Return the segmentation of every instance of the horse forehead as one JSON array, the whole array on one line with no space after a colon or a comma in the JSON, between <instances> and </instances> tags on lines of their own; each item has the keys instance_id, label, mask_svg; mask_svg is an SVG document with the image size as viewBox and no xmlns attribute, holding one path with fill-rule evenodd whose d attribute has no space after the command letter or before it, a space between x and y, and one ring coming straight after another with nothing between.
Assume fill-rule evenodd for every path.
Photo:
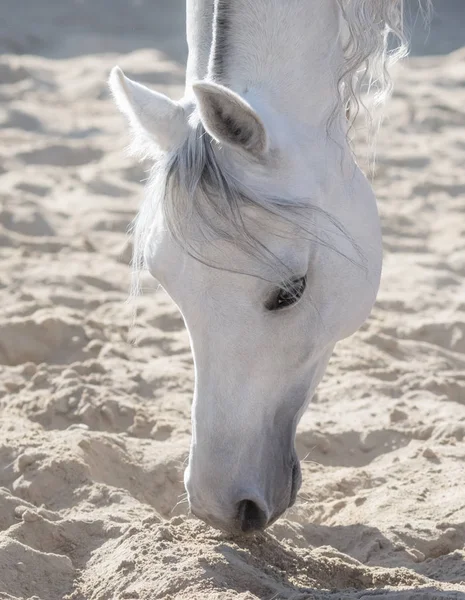
<instances>
[{"instance_id":1,"label":"horse forehead","mask_svg":"<svg viewBox=\"0 0 465 600\"><path fill-rule=\"evenodd\" d=\"M258 279L245 276L241 273L234 273L224 269L213 268L204 262L191 255L178 244L167 232L157 237L147 244L146 265L152 276L161 284L181 310L184 316L195 314L207 314L209 306L227 305L243 303L246 297L259 295L257 288L262 283ZM230 263L237 268L239 261L234 259L236 252L233 248L227 255L226 264ZM212 257L213 252L204 251L201 255L204 260L213 259L218 263L218 256Z\"/></svg>"},{"instance_id":2,"label":"horse forehead","mask_svg":"<svg viewBox=\"0 0 465 600\"><path fill-rule=\"evenodd\" d=\"M265 212L249 207L243 207L242 211L247 232L265 249L263 256L245 251L238 242L219 238L197 243L195 234L190 238L178 243L164 225L161 218L151 229L145 248L145 261L149 271L162 283L173 279L187 281L200 278L204 283L219 284L226 282L234 274L242 275L244 290L250 277L243 277L245 274L264 279L273 278L273 271L269 261L275 259L296 274L304 274L308 266L310 249L308 241L305 236L299 235L296 227L280 220ZM210 265L218 267L213 269Z\"/></svg>"},{"instance_id":3,"label":"horse forehead","mask_svg":"<svg viewBox=\"0 0 465 600\"><path fill-rule=\"evenodd\" d=\"M219 286L230 282L231 276L235 274L229 270L246 271L250 264L246 265L238 249L222 240L209 243L195 244L192 240L176 241L168 231L160 231L149 237L145 249L145 262L149 271L169 292L174 291L178 288L185 294L190 292L192 287L197 288L201 286L205 289ZM210 264L224 267L223 269L213 268Z\"/></svg>"}]
</instances>

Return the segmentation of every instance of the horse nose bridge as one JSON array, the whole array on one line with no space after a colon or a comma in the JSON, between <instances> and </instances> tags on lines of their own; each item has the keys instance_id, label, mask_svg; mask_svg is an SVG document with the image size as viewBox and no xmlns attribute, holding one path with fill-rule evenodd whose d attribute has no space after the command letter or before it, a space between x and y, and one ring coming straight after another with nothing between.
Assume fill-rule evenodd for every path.
<instances>
[{"instance_id":1,"label":"horse nose bridge","mask_svg":"<svg viewBox=\"0 0 465 600\"><path fill-rule=\"evenodd\" d=\"M189 470L192 481L200 483L205 490L216 489L219 494L228 490L247 491L249 488L263 490L271 489L279 485L283 479L287 478L292 470L296 457L293 431L280 429L276 430L258 428L245 423L237 429L224 417L222 427L210 427L208 432L202 427L196 433L196 442L192 445L189 461Z\"/></svg>"}]
</instances>

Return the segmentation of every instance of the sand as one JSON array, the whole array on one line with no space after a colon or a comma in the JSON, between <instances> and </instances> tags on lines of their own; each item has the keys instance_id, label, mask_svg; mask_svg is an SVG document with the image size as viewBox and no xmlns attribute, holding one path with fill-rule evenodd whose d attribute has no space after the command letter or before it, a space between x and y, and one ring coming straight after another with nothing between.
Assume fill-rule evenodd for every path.
<instances>
[{"instance_id":1,"label":"sand","mask_svg":"<svg viewBox=\"0 0 465 600\"><path fill-rule=\"evenodd\" d=\"M188 339L178 312L166 295L147 278L136 328L131 332L131 306L126 305L131 247L125 233L140 201L144 168L123 154L128 141L123 121L109 100L105 82L110 68L118 62L130 75L178 98L181 94L184 53L182 2L160 3L156 17L143 0L129 8L128 2L58 3L7 2L0 10L5 27L0 39L0 283L0 600L305 599L464 600L465 588L465 49L438 57L414 57L396 73L396 89L378 145L377 192L384 230L385 262L382 286L373 316L358 334L338 345L323 382L298 430L297 447L303 462L303 486L296 505L266 533L250 539L231 538L188 516L183 494L182 475L189 444L193 369Z\"/></svg>"}]
</instances>

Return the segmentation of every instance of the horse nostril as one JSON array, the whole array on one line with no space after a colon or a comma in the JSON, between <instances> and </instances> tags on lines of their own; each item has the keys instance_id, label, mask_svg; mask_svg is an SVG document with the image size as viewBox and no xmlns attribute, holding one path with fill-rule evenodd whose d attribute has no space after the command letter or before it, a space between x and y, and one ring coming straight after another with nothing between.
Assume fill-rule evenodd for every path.
<instances>
[{"instance_id":1,"label":"horse nostril","mask_svg":"<svg viewBox=\"0 0 465 600\"><path fill-rule=\"evenodd\" d=\"M254 531L261 530L265 528L267 521L267 515L256 503L250 500L242 500L238 505L238 519L240 526L240 528L244 533Z\"/></svg>"}]
</instances>

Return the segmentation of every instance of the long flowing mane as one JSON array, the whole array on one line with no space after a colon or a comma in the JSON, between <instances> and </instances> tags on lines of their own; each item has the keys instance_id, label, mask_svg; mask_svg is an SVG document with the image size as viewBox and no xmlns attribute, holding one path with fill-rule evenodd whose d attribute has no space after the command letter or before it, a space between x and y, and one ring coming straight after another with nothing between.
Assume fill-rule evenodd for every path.
<instances>
[{"instance_id":1,"label":"long flowing mane","mask_svg":"<svg viewBox=\"0 0 465 600\"><path fill-rule=\"evenodd\" d=\"M349 105L354 118L359 109L362 96L370 92L374 100L374 109L386 102L392 89L390 69L396 62L408 55L409 48L408 33L404 18L405 14L404 0L337 0L343 19L343 25L346 29L347 37L344 50L345 62L342 72L339 77L339 85L340 99L345 107ZM418 0L418 9L427 23L432 5L430 0ZM373 112L367 111L368 116L373 118Z\"/></svg>"},{"instance_id":2,"label":"long flowing mane","mask_svg":"<svg viewBox=\"0 0 465 600\"><path fill-rule=\"evenodd\" d=\"M136 295L140 292L139 276L144 267L144 249L157 209L162 211L165 224L173 236L190 254L194 255L187 242L186 225L198 224L204 239L230 239L242 246L245 251L254 253L259 260L273 261L273 256L247 231L238 208L246 202L298 226L312 241L334 248L327 240L311 231L312 216L317 212L322 213L341 235L346 235L343 227L330 215L305 201L306 212L302 210L304 203L303 199L287 200L260 197L240 184L235 178L226 172L218 160L214 143L197 118L196 125L182 146L169 155L156 156L145 198L132 229L134 239L132 295ZM408 42L404 19L404 0L336 0L341 10L341 34L344 40L344 62L340 73L336 73L339 95L335 100L336 110L346 110L348 106L354 119L366 93L372 91L377 105L384 104L391 90L390 66L408 54ZM432 0L418 0L419 9L426 18ZM222 35L214 35L213 47L216 39L221 44ZM213 27L221 27L221 19L216 19ZM277 271L281 271L282 265L275 264ZM219 49L212 47L212 56ZM216 9L223 0L217 0ZM219 215L222 225L218 227L218 219ZM363 267L363 256L359 262Z\"/></svg>"}]
</instances>

